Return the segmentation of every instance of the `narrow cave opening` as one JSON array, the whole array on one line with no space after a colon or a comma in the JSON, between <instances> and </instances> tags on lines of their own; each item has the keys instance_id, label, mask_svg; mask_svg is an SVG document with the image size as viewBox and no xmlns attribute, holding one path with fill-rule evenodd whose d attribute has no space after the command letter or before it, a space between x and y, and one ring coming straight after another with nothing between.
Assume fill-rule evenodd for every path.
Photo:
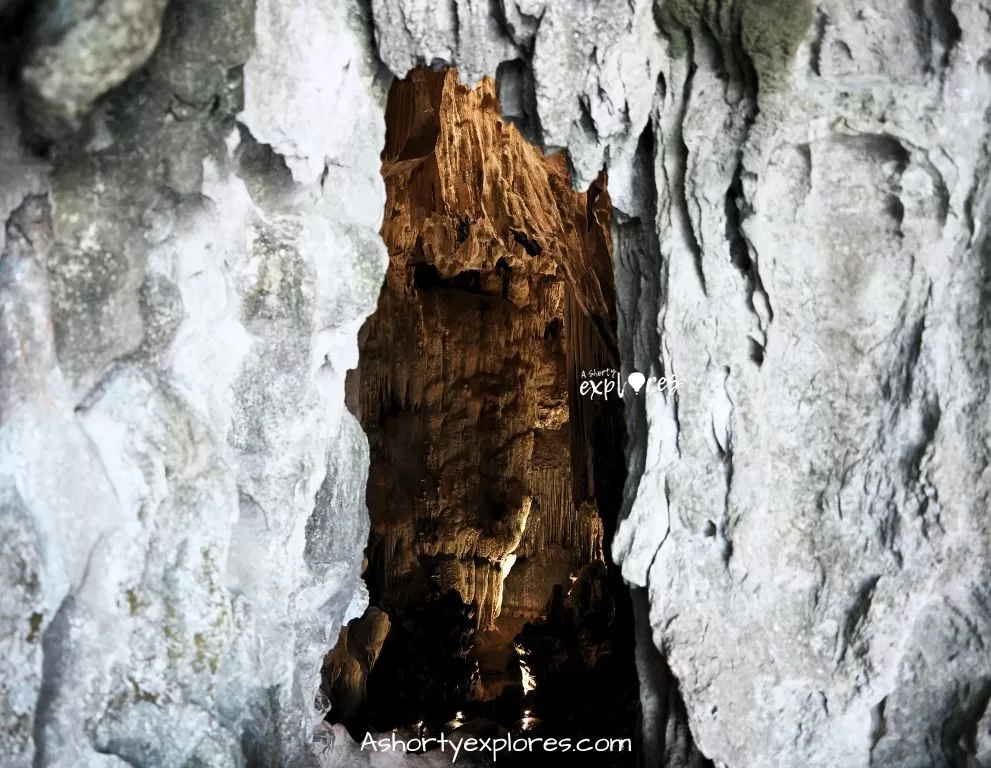
<instances>
[{"instance_id":1,"label":"narrow cave opening","mask_svg":"<svg viewBox=\"0 0 991 768\"><path fill-rule=\"evenodd\" d=\"M391 258L378 306L359 334L359 364L347 380L347 404L368 435L371 459L366 497L372 525L364 574L371 602L367 612L344 629L324 668L324 688L333 705L328 719L343 723L359 742L366 733L502 732L549 738L637 739L639 710L630 593L605 555L616 525L625 477L623 403L617 350L608 186L603 176L586 192L573 191L564 155L543 156L500 112L497 82L486 78L474 90L461 84L455 71L419 69L394 84L388 98L382 169L387 195L382 234ZM595 766L634 766L635 752L618 750L588 756ZM499 764L538 764L546 754L500 755Z\"/></svg>"}]
</instances>

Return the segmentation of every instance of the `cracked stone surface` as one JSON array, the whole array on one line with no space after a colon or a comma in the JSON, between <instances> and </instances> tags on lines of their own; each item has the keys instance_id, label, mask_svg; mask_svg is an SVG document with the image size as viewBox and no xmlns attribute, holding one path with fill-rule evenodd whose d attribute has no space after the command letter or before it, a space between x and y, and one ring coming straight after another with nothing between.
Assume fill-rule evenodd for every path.
<instances>
[{"instance_id":1,"label":"cracked stone surface","mask_svg":"<svg viewBox=\"0 0 991 768\"><path fill-rule=\"evenodd\" d=\"M650 391L629 411L627 513L612 550L628 581L649 596L649 635L679 686L685 708L665 706L668 690L643 690L652 764L741 767L991 766L991 628L987 339L991 5L987 1L583 0L577 2L373 0L368 3L212 2L128 3L129 13L55 17L76 34L51 37L42 12L35 35L2 46L0 177L0 355L0 574L0 736L5 764L54 766L322 764L367 765L369 759L321 728L320 758L308 748L321 660L346 617L364 609L357 584L367 519L362 504L367 458L363 435L343 408L344 370L355 363L357 328L373 308L387 260L381 242L384 85L418 65L455 64L466 83L494 74L506 113L547 150L566 148L576 189L608 170L620 347L625 369L677 377L677 393ZM89 55L73 41L124 41L90 73L67 71Z\"/></svg>"}]
</instances>

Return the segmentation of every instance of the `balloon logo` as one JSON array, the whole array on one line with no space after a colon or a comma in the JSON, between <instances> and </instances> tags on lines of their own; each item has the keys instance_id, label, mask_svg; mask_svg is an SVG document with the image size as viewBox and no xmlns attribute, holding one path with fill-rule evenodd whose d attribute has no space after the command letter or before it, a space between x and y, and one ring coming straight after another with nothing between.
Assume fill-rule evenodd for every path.
<instances>
[{"instance_id":1,"label":"balloon logo","mask_svg":"<svg viewBox=\"0 0 991 768\"><path fill-rule=\"evenodd\" d=\"M646 379L642 373L635 371L629 375L628 380L629 384L633 387L635 393L639 393L645 383Z\"/></svg>"}]
</instances>

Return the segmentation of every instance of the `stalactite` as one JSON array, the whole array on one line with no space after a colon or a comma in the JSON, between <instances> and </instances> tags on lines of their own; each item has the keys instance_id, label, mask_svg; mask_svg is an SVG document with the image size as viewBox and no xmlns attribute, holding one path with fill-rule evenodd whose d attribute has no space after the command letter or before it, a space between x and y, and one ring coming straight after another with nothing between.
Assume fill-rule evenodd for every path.
<instances>
[{"instance_id":1,"label":"stalactite","mask_svg":"<svg viewBox=\"0 0 991 768\"><path fill-rule=\"evenodd\" d=\"M391 256L379 309L362 330L360 367L348 386L373 449L369 504L386 584L399 591L418 567L431 571L442 589L455 589L463 601L477 604L479 627L492 627L503 610L541 611L553 588L602 555L602 526L587 490L592 486L586 422L570 393L578 366L598 362L604 353L596 345L596 326L583 313L607 314L611 280L606 216L589 220L589 207L601 208L608 196L601 186L592 198L571 189L565 157L545 157L502 120L491 81L473 91L460 86L454 73L415 72L390 97L383 172L388 192L382 232ZM584 446L578 466L569 457L568 440ZM408 112L392 120L393 109Z\"/></svg>"},{"instance_id":2,"label":"stalactite","mask_svg":"<svg viewBox=\"0 0 991 768\"><path fill-rule=\"evenodd\" d=\"M511 556L495 561L475 557L459 558L451 556L442 556L437 559L436 577L441 591L455 590L463 603L476 605L479 630L493 629L502 610L504 581L516 558Z\"/></svg>"},{"instance_id":3,"label":"stalactite","mask_svg":"<svg viewBox=\"0 0 991 768\"><path fill-rule=\"evenodd\" d=\"M404 572L404 561L410 544L408 534L409 530L406 526L400 527L394 526L387 529L381 542L381 549L382 577L386 585L393 585L401 578Z\"/></svg>"}]
</instances>

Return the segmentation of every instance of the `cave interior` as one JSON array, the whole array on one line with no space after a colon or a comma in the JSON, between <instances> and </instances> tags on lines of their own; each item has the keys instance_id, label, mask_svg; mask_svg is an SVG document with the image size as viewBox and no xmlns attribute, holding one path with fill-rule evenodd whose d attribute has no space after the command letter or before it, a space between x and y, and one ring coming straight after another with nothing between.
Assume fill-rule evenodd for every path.
<instances>
[{"instance_id":1,"label":"cave interior","mask_svg":"<svg viewBox=\"0 0 991 768\"><path fill-rule=\"evenodd\" d=\"M585 192L573 190L565 154L543 155L501 111L497 81L486 77L474 89L460 82L456 71L420 68L394 84L388 96L382 167L387 196L381 232L389 253L389 266L376 310L359 333L359 366L347 375L346 402L368 436L371 459L366 499L372 526L363 570L371 601L364 615L346 626L324 664L323 689L333 705L328 720L343 723L359 741L367 730L436 733L460 727L567 736L636 737L639 713L629 592L606 555L621 504L625 470L622 398L587 397L580 384L589 376L619 376L610 234L611 208L604 174Z\"/></svg>"}]
</instances>

